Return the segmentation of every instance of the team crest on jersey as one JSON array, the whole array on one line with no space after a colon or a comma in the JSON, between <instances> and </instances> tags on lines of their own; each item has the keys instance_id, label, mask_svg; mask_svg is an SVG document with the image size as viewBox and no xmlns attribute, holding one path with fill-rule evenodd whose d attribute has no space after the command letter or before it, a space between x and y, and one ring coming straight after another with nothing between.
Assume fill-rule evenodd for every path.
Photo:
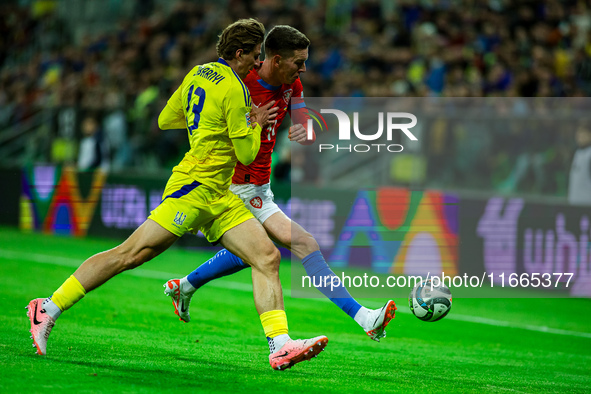
<instances>
[{"instance_id":1,"label":"team crest on jersey","mask_svg":"<svg viewBox=\"0 0 591 394\"><path fill-rule=\"evenodd\" d=\"M293 90L294 89L289 89L285 91L284 90L283 98L286 104L289 104L289 101L291 97Z\"/></svg>"},{"instance_id":2,"label":"team crest on jersey","mask_svg":"<svg viewBox=\"0 0 591 394\"><path fill-rule=\"evenodd\" d=\"M250 201L251 206L258 209L262 208L263 202L261 198L257 196L257 197L252 198Z\"/></svg>"},{"instance_id":3,"label":"team crest on jersey","mask_svg":"<svg viewBox=\"0 0 591 394\"><path fill-rule=\"evenodd\" d=\"M177 211L177 212L173 221L177 224L177 225L182 226L187 215L182 212Z\"/></svg>"}]
</instances>

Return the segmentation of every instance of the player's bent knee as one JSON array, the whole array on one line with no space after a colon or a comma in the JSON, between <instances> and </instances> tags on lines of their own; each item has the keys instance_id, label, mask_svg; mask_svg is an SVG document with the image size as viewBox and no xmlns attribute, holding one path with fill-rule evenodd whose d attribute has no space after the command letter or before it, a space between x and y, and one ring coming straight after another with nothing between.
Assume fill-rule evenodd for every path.
<instances>
[{"instance_id":1,"label":"player's bent knee","mask_svg":"<svg viewBox=\"0 0 591 394\"><path fill-rule=\"evenodd\" d=\"M319 246L317 242L313 236L309 232L305 232L297 236L297 238L292 241L292 250L302 257L304 257L309 254L318 250L319 250Z\"/></svg>"},{"instance_id":2,"label":"player's bent knee","mask_svg":"<svg viewBox=\"0 0 591 394\"><path fill-rule=\"evenodd\" d=\"M281 258L281 254L277 248L273 247L272 251L266 256L266 265L274 270L278 270Z\"/></svg>"},{"instance_id":3,"label":"player's bent knee","mask_svg":"<svg viewBox=\"0 0 591 394\"><path fill-rule=\"evenodd\" d=\"M281 258L281 255L278 249L274 247L272 247L265 253L260 256L257 263L258 268L262 271L266 273L273 274L278 272Z\"/></svg>"},{"instance_id":4,"label":"player's bent knee","mask_svg":"<svg viewBox=\"0 0 591 394\"><path fill-rule=\"evenodd\" d=\"M303 240L303 244L304 244L306 248L310 253L319 250L319 246L317 242L313 236L309 233L306 233Z\"/></svg>"}]
</instances>

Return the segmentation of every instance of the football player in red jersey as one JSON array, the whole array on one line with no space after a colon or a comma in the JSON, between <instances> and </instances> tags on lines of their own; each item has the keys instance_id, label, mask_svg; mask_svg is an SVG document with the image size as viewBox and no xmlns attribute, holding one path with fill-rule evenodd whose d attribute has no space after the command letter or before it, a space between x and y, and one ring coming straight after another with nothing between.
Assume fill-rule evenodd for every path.
<instances>
[{"instance_id":1,"label":"football player in red jersey","mask_svg":"<svg viewBox=\"0 0 591 394\"><path fill-rule=\"evenodd\" d=\"M245 80L255 106L261 107L273 101L277 109L275 122L262 130L260 150L254 161L248 166L237 163L230 190L242 199L245 205L262 224L271 239L290 250L301 259L307 274L312 278L327 278L335 275L325 261L318 244L311 234L289 218L273 201L273 194L270 187L271 157L276 140L276 131L289 112L294 124L289 131L289 140L305 145L313 143L315 138L309 140L304 125L308 118L300 75L305 72L310 42L306 36L293 27L281 25L273 28L267 35L264 45L266 58L259 68L250 71ZM224 249L187 276L181 279L171 279L165 285L165 293L172 297L175 312L185 323L190 321L188 309L191 298L196 290L211 280L237 272L249 266L242 260ZM371 310L360 305L342 284L338 287L317 287L321 292L358 323L372 339L378 341L385 336L385 328L394 316L396 308L393 301L389 301L380 309ZM290 103L291 97L298 98Z\"/></svg>"}]
</instances>

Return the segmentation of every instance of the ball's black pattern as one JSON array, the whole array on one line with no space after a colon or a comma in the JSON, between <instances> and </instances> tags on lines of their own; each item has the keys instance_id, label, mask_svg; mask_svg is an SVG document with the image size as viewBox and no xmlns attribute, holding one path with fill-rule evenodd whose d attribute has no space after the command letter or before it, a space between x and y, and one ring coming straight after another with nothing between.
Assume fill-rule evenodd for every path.
<instances>
[{"instance_id":1,"label":"ball's black pattern","mask_svg":"<svg viewBox=\"0 0 591 394\"><path fill-rule=\"evenodd\" d=\"M451 299L451 291L444 285L431 288L431 280L420 282L412 291L409 296L409 306L412 313L418 318L423 321L432 322L440 320L448 314L451 309L452 304ZM443 314L439 311L443 309ZM416 303L412 301L416 299ZM422 310L415 310L419 308ZM435 318L432 317L436 314Z\"/></svg>"}]
</instances>

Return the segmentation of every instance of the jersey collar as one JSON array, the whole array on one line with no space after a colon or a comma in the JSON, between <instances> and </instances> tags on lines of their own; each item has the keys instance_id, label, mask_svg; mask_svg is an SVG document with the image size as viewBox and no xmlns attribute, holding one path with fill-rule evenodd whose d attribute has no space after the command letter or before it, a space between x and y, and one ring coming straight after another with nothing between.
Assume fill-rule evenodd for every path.
<instances>
[{"instance_id":1,"label":"jersey collar","mask_svg":"<svg viewBox=\"0 0 591 394\"><path fill-rule=\"evenodd\" d=\"M265 82L262 78L258 78L257 81L261 86L268 90L274 91L280 89L282 85L277 86L269 84L270 83ZM260 63L262 67L263 61L260 62ZM257 76L259 76L257 71Z\"/></svg>"},{"instance_id":2,"label":"jersey collar","mask_svg":"<svg viewBox=\"0 0 591 394\"><path fill-rule=\"evenodd\" d=\"M271 85L266 82L261 78L260 78L256 80L260 85L269 90L273 90L272 91L280 89L282 85L277 86Z\"/></svg>"},{"instance_id":3,"label":"jersey collar","mask_svg":"<svg viewBox=\"0 0 591 394\"><path fill-rule=\"evenodd\" d=\"M229 67L236 77L242 84L244 83L237 73L234 70L224 59L220 57L217 62L226 66Z\"/></svg>"}]
</instances>

